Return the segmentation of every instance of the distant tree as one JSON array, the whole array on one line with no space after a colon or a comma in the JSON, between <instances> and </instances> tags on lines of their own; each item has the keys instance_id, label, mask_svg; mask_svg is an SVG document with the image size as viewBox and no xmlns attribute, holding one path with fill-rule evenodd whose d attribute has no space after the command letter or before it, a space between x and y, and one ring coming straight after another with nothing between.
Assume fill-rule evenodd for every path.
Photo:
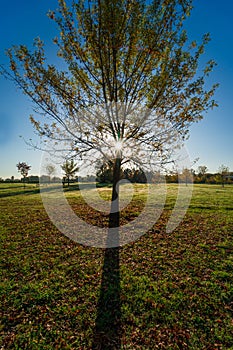
<instances>
[{"instance_id":1,"label":"distant tree","mask_svg":"<svg viewBox=\"0 0 233 350\"><path fill-rule=\"evenodd\" d=\"M146 173L140 168L127 168L123 170L121 168L120 179L126 179L133 183L146 183L148 179L152 179L153 175L153 174L148 172ZM113 183L113 180L114 162L110 160L101 165L99 169L96 174L97 181L101 183Z\"/></svg>"},{"instance_id":2,"label":"distant tree","mask_svg":"<svg viewBox=\"0 0 233 350\"><path fill-rule=\"evenodd\" d=\"M70 184L70 179L72 179L75 175L79 169L77 165L78 164L75 164L73 159L70 160L72 161L66 160L65 162L61 167L65 174L65 176L68 182L68 188Z\"/></svg>"},{"instance_id":3,"label":"distant tree","mask_svg":"<svg viewBox=\"0 0 233 350\"><path fill-rule=\"evenodd\" d=\"M96 180L96 176L94 175L87 175L86 180L86 181L91 182L95 182Z\"/></svg>"},{"instance_id":4,"label":"distant tree","mask_svg":"<svg viewBox=\"0 0 233 350\"><path fill-rule=\"evenodd\" d=\"M203 166L198 166L197 173L198 178L198 182L206 182L206 176L208 169L205 165L201 165Z\"/></svg>"},{"instance_id":5,"label":"distant tree","mask_svg":"<svg viewBox=\"0 0 233 350\"><path fill-rule=\"evenodd\" d=\"M193 175L192 170L187 168L183 168L181 175L179 175L179 179L186 184L187 187L188 183L192 183L193 181Z\"/></svg>"},{"instance_id":6,"label":"distant tree","mask_svg":"<svg viewBox=\"0 0 233 350\"><path fill-rule=\"evenodd\" d=\"M97 170L96 177L97 181L100 183L113 183L113 169L114 165L113 161L109 160L108 161L102 162L98 162L98 164L97 168L100 168Z\"/></svg>"},{"instance_id":7,"label":"distant tree","mask_svg":"<svg viewBox=\"0 0 233 350\"><path fill-rule=\"evenodd\" d=\"M28 177L28 179L29 183L33 183L38 184L39 182L39 176L35 175L32 175Z\"/></svg>"},{"instance_id":8,"label":"distant tree","mask_svg":"<svg viewBox=\"0 0 233 350\"><path fill-rule=\"evenodd\" d=\"M49 182L51 181L51 177L54 173L55 174L56 169L54 165L50 164L47 164L45 169L47 174L48 174L49 178Z\"/></svg>"},{"instance_id":9,"label":"distant tree","mask_svg":"<svg viewBox=\"0 0 233 350\"><path fill-rule=\"evenodd\" d=\"M148 179L149 180L153 180L152 179L154 175L155 174L148 172L145 173L141 168L135 168L137 167L132 168L128 168L122 169L121 168L120 179L126 179L133 183L146 183ZM114 162L110 160L107 161L102 163L102 160L100 163L99 168L96 174L96 178L98 182L103 183L113 183Z\"/></svg>"},{"instance_id":10,"label":"distant tree","mask_svg":"<svg viewBox=\"0 0 233 350\"><path fill-rule=\"evenodd\" d=\"M55 176L52 178L52 182L55 183L60 183L62 179L59 177Z\"/></svg>"},{"instance_id":11,"label":"distant tree","mask_svg":"<svg viewBox=\"0 0 233 350\"><path fill-rule=\"evenodd\" d=\"M18 170L18 172L20 172L23 177L24 187L25 189L25 182L26 178L28 175L28 173L31 168L32 167L25 162L19 162L16 166Z\"/></svg>"},{"instance_id":12,"label":"distant tree","mask_svg":"<svg viewBox=\"0 0 233 350\"><path fill-rule=\"evenodd\" d=\"M137 183L146 183L147 181L146 175L144 171L140 168L138 169L134 169L133 171L132 182Z\"/></svg>"},{"instance_id":13,"label":"distant tree","mask_svg":"<svg viewBox=\"0 0 233 350\"><path fill-rule=\"evenodd\" d=\"M40 176L39 181L41 183L46 184L50 182L50 178L49 175L44 175L44 174Z\"/></svg>"},{"instance_id":14,"label":"distant tree","mask_svg":"<svg viewBox=\"0 0 233 350\"><path fill-rule=\"evenodd\" d=\"M197 174L204 175L207 173L208 169L205 165L201 165L203 166L198 166L197 172L199 173Z\"/></svg>"},{"instance_id":15,"label":"distant tree","mask_svg":"<svg viewBox=\"0 0 233 350\"><path fill-rule=\"evenodd\" d=\"M166 177L166 182L171 183L178 183L178 174L179 176L177 169L172 169L174 170L167 171L166 175L165 179Z\"/></svg>"},{"instance_id":16,"label":"distant tree","mask_svg":"<svg viewBox=\"0 0 233 350\"><path fill-rule=\"evenodd\" d=\"M224 187L226 180L227 176L229 173L229 167L226 166L222 164L219 168L218 171L221 177L222 188L223 187Z\"/></svg>"}]
</instances>

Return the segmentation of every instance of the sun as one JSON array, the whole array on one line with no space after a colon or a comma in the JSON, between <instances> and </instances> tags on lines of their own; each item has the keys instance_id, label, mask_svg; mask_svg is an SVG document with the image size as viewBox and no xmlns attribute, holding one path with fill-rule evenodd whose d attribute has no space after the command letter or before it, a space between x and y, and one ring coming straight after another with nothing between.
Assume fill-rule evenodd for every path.
<instances>
[{"instance_id":1,"label":"sun","mask_svg":"<svg viewBox=\"0 0 233 350\"><path fill-rule=\"evenodd\" d=\"M123 144L121 140L117 140L119 141L116 141L114 147L117 152L121 151L122 149Z\"/></svg>"}]
</instances>

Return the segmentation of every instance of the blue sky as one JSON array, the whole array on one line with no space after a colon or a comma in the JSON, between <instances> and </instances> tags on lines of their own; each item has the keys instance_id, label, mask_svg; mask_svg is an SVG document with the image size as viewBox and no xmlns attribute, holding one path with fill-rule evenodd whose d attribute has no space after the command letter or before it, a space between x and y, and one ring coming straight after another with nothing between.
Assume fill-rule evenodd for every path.
<instances>
[{"instance_id":1,"label":"blue sky","mask_svg":"<svg viewBox=\"0 0 233 350\"><path fill-rule=\"evenodd\" d=\"M232 20L233 4L232 0L213 0L209 1L203 0L194 0L194 9L186 24L190 39L201 40L202 34L210 32L212 38L201 61L203 64L213 58L218 64L208 82L209 84L218 82L220 86L215 96L219 104L218 108L208 112L202 121L192 126L190 130L190 137L186 144L190 155L191 159L200 158L197 165L206 165L211 172L215 172L221 164L227 165L233 172L233 111L233 96L232 92L233 78L233 24ZM19 161L24 161L32 166L31 174L38 174L40 162L41 153L28 147L20 136L26 139L37 139L28 117L32 112L32 105L29 99L25 96L10 82L0 76L0 94L1 98L0 111L0 177L6 178L12 176L19 177L17 172L16 165ZM19 0L5 1L1 6L0 23L0 63L5 64L7 60L4 54L5 49L15 44L22 44L31 45L34 38L39 36L46 44L46 51L51 60L53 56L53 49L52 38L58 35L56 25L45 16L49 9L55 9L57 5L57 0Z\"/></svg>"}]
</instances>

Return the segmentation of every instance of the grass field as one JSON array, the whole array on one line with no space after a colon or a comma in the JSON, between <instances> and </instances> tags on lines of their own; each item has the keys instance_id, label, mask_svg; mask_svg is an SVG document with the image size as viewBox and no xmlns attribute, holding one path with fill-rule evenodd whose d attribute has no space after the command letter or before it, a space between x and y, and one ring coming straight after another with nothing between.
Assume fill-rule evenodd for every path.
<instances>
[{"instance_id":1,"label":"grass field","mask_svg":"<svg viewBox=\"0 0 233 350\"><path fill-rule=\"evenodd\" d=\"M191 204L182 223L171 233L166 233L165 227L175 200L177 185L168 185L168 196L164 211L156 225L138 240L121 248L107 250L81 246L61 234L50 221L43 207L38 188L30 184L25 189L19 184L0 184L1 294L1 302L0 349L31 349L35 350L72 349L86 350L91 349L171 349L206 349L210 350L233 349L233 186L195 185ZM79 215L94 224L107 225L107 218L87 207L74 186L65 192L69 202ZM137 216L143 203L143 185L138 185L138 196L122 213L122 222ZM108 196L111 189L104 187L101 191L103 197Z\"/></svg>"}]
</instances>

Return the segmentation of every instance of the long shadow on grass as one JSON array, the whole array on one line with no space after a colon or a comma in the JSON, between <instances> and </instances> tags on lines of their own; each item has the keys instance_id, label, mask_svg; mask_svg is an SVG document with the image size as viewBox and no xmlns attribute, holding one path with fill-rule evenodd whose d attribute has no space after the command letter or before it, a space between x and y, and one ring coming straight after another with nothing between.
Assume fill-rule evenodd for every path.
<instances>
[{"instance_id":1,"label":"long shadow on grass","mask_svg":"<svg viewBox=\"0 0 233 350\"><path fill-rule=\"evenodd\" d=\"M16 186L12 187L8 186L9 187L4 187L0 189L2 190L6 190L10 189L12 191L8 192L4 192L0 193L0 198L9 197L20 195L29 195L36 194L40 193L41 189L39 186L37 188L25 189L24 190L23 186ZM64 186L63 189L65 193L75 191L79 191L79 185L77 184L72 184L68 187L69 186ZM48 192L53 191L57 188L60 188L61 185L54 186L50 186L46 187L46 186L47 185L43 186L42 187L43 192ZM92 185L85 184L81 184L83 189L88 189L90 186L92 189ZM97 184L97 187L109 187L109 184ZM14 189L17 189L15 192ZM18 190L19 188L22 190Z\"/></svg>"},{"instance_id":2,"label":"long shadow on grass","mask_svg":"<svg viewBox=\"0 0 233 350\"><path fill-rule=\"evenodd\" d=\"M12 190L16 188L20 188L23 189L23 186L21 185L17 185L19 186L5 186L0 188L1 190L5 190L10 189Z\"/></svg>"},{"instance_id":3,"label":"long shadow on grass","mask_svg":"<svg viewBox=\"0 0 233 350\"><path fill-rule=\"evenodd\" d=\"M35 188L23 189L25 188L21 187L21 191L16 191L6 192L0 193L0 198L6 197L10 197L20 195L32 195L40 193L41 191L46 192L51 192L55 190L60 188L60 185L57 185L53 186L47 186L49 187L44 186ZM68 188L64 188L65 193L66 192L71 190L67 187ZM77 185L74 189L73 187L72 190L77 190Z\"/></svg>"},{"instance_id":4,"label":"long shadow on grass","mask_svg":"<svg viewBox=\"0 0 233 350\"><path fill-rule=\"evenodd\" d=\"M120 268L119 255L120 249L118 246L113 248L106 248L104 254L104 260L101 284L99 300L98 300L96 321L92 346L92 350L102 349L105 350L117 350L121 348L121 316L120 293ZM117 235L117 240L119 237L119 215L117 217L118 224L110 219L109 228L114 227L115 231L114 235Z\"/></svg>"},{"instance_id":5,"label":"long shadow on grass","mask_svg":"<svg viewBox=\"0 0 233 350\"><path fill-rule=\"evenodd\" d=\"M31 189L29 190L13 191L5 193L0 193L0 198L9 197L11 197L19 195L30 195L37 194L41 191L39 190L41 189L37 188L32 190Z\"/></svg>"}]
</instances>

